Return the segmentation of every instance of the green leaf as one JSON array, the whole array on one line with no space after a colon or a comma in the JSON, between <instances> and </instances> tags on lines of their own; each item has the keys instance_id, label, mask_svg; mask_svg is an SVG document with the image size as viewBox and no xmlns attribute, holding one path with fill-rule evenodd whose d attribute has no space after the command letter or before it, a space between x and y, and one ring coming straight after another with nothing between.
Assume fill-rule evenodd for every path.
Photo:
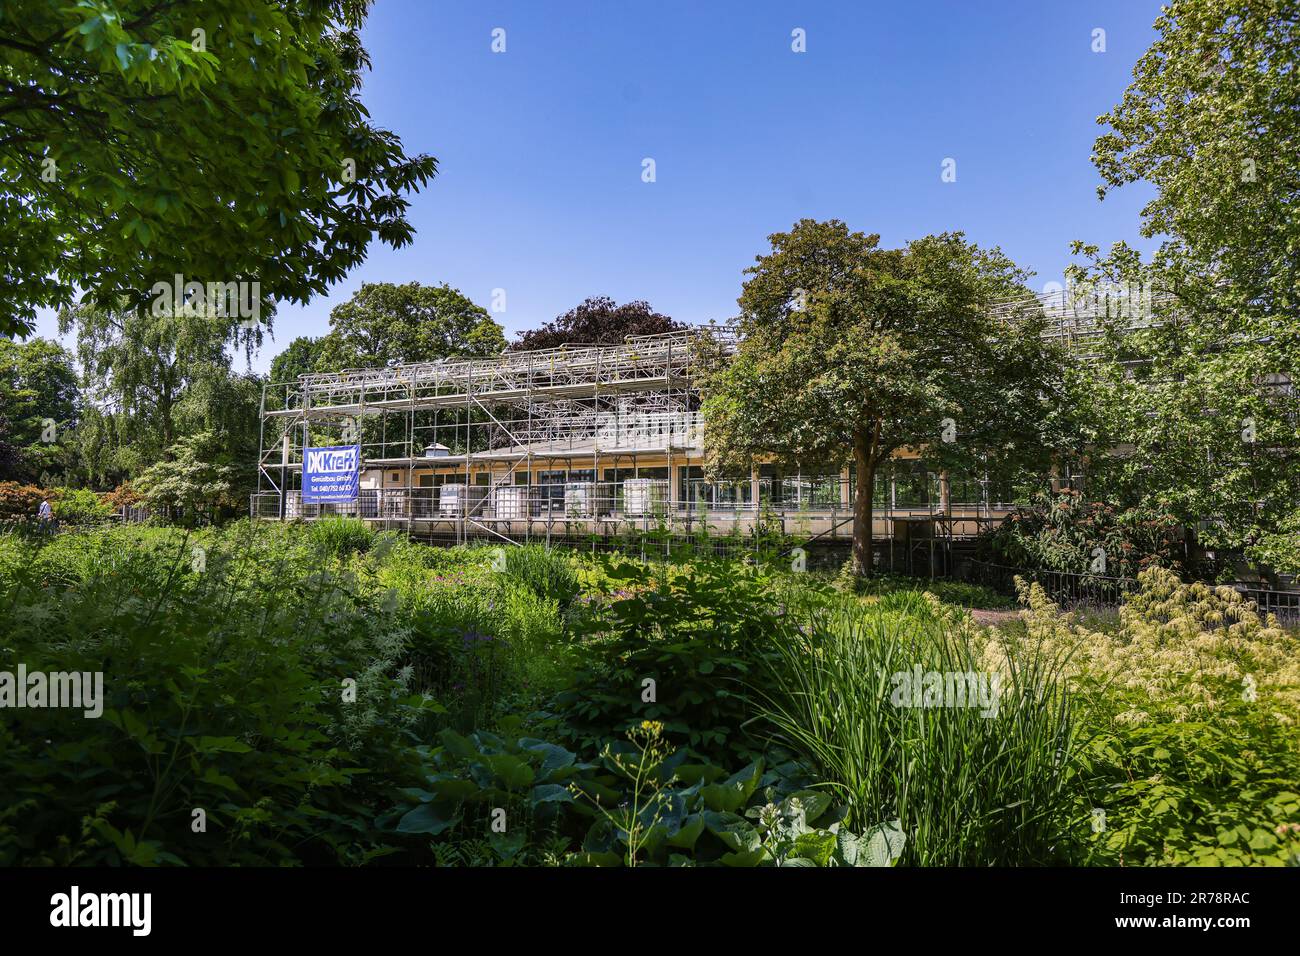
<instances>
[{"instance_id":1,"label":"green leaf","mask_svg":"<svg viewBox=\"0 0 1300 956\"><path fill-rule=\"evenodd\" d=\"M423 804L405 814L396 827L397 832L436 835L445 831L459 822L461 818L459 813L449 813L446 808L434 802Z\"/></svg>"},{"instance_id":2,"label":"green leaf","mask_svg":"<svg viewBox=\"0 0 1300 956\"><path fill-rule=\"evenodd\" d=\"M540 784L531 790L531 799L534 804L551 803L573 803L573 796L566 786L555 784Z\"/></svg>"},{"instance_id":3,"label":"green leaf","mask_svg":"<svg viewBox=\"0 0 1300 956\"><path fill-rule=\"evenodd\" d=\"M893 820L886 824L882 824L862 836L867 839L866 852L866 865L877 867L892 866L901 855L906 842L906 836L902 830L900 820Z\"/></svg>"},{"instance_id":4,"label":"green leaf","mask_svg":"<svg viewBox=\"0 0 1300 956\"><path fill-rule=\"evenodd\" d=\"M528 786L533 783L535 776L533 769L523 760L511 754L505 753L487 755L486 762L496 776L508 790L517 790Z\"/></svg>"},{"instance_id":5,"label":"green leaf","mask_svg":"<svg viewBox=\"0 0 1300 956\"><path fill-rule=\"evenodd\" d=\"M761 837L753 826L741 817L729 812L722 813L707 811L702 814L705 826L731 850L740 853L756 850L761 844Z\"/></svg>"}]
</instances>

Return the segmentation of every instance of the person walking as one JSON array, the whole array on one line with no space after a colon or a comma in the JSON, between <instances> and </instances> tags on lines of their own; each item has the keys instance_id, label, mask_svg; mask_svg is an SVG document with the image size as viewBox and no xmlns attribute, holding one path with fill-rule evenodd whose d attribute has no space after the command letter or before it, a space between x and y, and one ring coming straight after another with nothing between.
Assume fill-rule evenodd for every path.
<instances>
[{"instance_id":1,"label":"person walking","mask_svg":"<svg viewBox=\"0 0 1300 956\"><path fill-rule=\"evenodd\" d=\"M40 505L38 511L38 521L39 527L42 532L48 532L52 531L52 520L53 522L52 508L47 498Z\"/></svg>"}]
</instances>

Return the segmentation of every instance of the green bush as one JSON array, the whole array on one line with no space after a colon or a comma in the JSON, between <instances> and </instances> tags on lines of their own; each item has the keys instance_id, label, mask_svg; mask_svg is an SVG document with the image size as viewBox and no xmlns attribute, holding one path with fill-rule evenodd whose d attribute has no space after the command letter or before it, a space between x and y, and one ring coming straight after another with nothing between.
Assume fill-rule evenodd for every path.
<instances>
[{"instance_id":1,"label":"green bush","mask_svg":"<svg viewBox=\"0 0 1300 956\"><path fill-rule=\"evenodd\" d=\"M283 865L389 862L514 865L783 865L1104 863L1297 863L1300 687L1295 641L1231 592L1186 584L1160 568L1143 572L1143 589L1104 632L1082 629L1030 586L1021 620L989 630L934 595L881 580L861 594L839 593L827 577L710 558L659 564L545 551L475 547L431 548L334 518L309 526L242 521L197 533L132 525L29 540L0 534L0 662L37 669L104 673L104 716L57 709L0 709L0 863ZM923 672L999 675L997 707L915 707L893 699L897 674ZM493 809L505 809L510 825L499 835L488 826ZM964 605L979 594L944 593Z\"/></svg>"},{"instance_id":2,"label":"green bush","mask_svg":"<svg viewBox=\"0 0 1300 956\"><path fill-rule=\"evenodd\" d=\"M1144 508L1121 509L1107 503L1086 501L1078 492L1041 493L977 539L978 554L982 559L1024 570L1043 570L1083 574L1092 572L1098 549L1105 555L1106 576L1135 577L1140 570L1152 566L1178 568L1183 552L1180 529L1172 515Z\"/></svg>"},{"instance_id":3,"label":"green bush","mask_svg":"<svg viewBox=\"0 0 1300 956\"><path fill-rule=\"evenodd\" d=\"M792 626L777 601L770 577L760 568L705 558L680 565L648 566L614 556L602 559L604 582L617 590L601 595L592 607L594 613L577 626L587 639L579 665L550 708L562 717L573 742L589 748L610 735L622 735L645 720L662 721L668 741L689 747L724 765L749 758L762 742L746 733L745 724L754 716L752 683L763 678L762 660L771 655L774 636Z\"/></svg>"},{"instance_id":4,"label":"green bush","mask_svg":"<svg viewBox=\"0 0 1300 956\"><path fill-rule=\"evenodd\" d=\"M104 520L112 516L113 512L112 508L103 502L98 493L85 489L59 489L57 496L52 502L52 511L55 518L62 522L73 524L93 524Z\"/></svg>"},{"instance_id":5,"label":"green bush","mask_svg":"<svg viewBox=\"0 0 1300 956\"><path fill-rule=\"evenodd\" d=\"M250 541L230 534L189 537L173 531L133 529L61 536L43 548L0 540L0 628L3 660L43 671L103 672L104 702L99 720L68 709L4 709L0 735L0 864L257 864L361 862L381 847L370 822L394 784L416 770L402 731L424 704L408 697L394 670L403 632L394 612L342 571L304 560L294 541L272 533ZM355 703L345 699L346 680L355 681ZM195 832L199 810L207 832Z\"/></svg>"},{"instance_id":6,"label":"green bush","mask_svg":"<svg viewBox=\"0 0 1300 956\"><path fill-rule=\"evenodd\" d=\"M311 522L307 526L307 536L323 553L334 556L340 556L368 551L374 543L377 534L363 520L344 516L328 515Z\"/></svg>"},{"instance_id":7,"label":"green bush","mask_svg":"<svg viewBox=\"0 0 1300 956\"><path fill-rule=\"evenodd\" d=\"M467 737L443 730L439 744L427 748L428 770L424 786L404 789L400 805L380 819L379 826L396 834L442 838L433 848L439 864L635 866L639 865L808 866L891 866L896 860L906 839L895 823L859 835L842 828L827 794L802 788L781 769L767 771L761 759L731 774L683 749L676 750L663 744L661 725L647 721L630 732L627 740L609 742L595 759L586 761L565 747L534 737L515 738L519 721L511 721L506 736L480 731Z\"/></svg>"}]
</instances>

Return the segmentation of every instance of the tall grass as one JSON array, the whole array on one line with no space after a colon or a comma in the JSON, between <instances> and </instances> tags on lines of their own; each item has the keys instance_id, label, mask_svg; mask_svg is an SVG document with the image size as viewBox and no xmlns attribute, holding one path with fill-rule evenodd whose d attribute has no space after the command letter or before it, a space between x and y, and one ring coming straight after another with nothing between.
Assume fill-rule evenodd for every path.
<instances>
[{"instance_id":1,"label":"tall grass","mask_svg":"<svg viewBox=\"0 0 1300 956\"><path fill-rule=\"evenodd\" d=\"M307 526L307 538L327 554L338 556L367 551L373 546L376 538L376 532L361 519L337 515L328 515L320 518Z\"/></svg>"},{"instance_id":2,"label":"tall grass","mask_svg":"<svg viewBox=\"0 0 1300 956\"><path fill-rule=\"evenodd\" d=\"M562 609L567 607L582 589L578 575L568 555L542 546L529 544L505 549L505 569L508 575L523 583L540 598L556 601Z\"/></svg>"},{"instance_id":3,"label":"tall grass","mask_svg":"<svg viewBox=\"0 0 1300 956\"><path fill-rule=\"evenodd\" d=\"M1061 843L1071 802L1067 792L1076 744L1069 702L1058 681L1064 662L1038 653L1007 655L963 616L941 607L932 597L913 592L893 594L868 607L848 600L809 612L805 626L776 640L780 661L773 676L778 689L760 710L777 736L809 760L848 807L851 828L898 818L909 839L903 862L915 865L1019 865L1061 862ZM913 671L918 664L923 672L988 674L996 667L1001 682L996 715L988 716L977 706L901 706L891 698L897 685L894 675Z\"/></svg>"}]
</instances>

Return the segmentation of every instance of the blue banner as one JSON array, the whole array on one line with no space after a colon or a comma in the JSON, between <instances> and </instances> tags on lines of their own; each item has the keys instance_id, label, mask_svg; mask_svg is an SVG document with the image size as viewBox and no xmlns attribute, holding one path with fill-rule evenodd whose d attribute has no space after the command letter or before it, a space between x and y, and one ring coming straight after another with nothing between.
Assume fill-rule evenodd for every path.
<instances>
[{"instance_id":1,"label":"blue banner","mask_svg":"<svg viewBox=\"0 0 1300 956\"><path fill-rule=\"evenodd\" d=\"M302 489L302 503L352 502L358 499L360 450L358 445L305 449Z\"/></svg>"}]
</instances>

